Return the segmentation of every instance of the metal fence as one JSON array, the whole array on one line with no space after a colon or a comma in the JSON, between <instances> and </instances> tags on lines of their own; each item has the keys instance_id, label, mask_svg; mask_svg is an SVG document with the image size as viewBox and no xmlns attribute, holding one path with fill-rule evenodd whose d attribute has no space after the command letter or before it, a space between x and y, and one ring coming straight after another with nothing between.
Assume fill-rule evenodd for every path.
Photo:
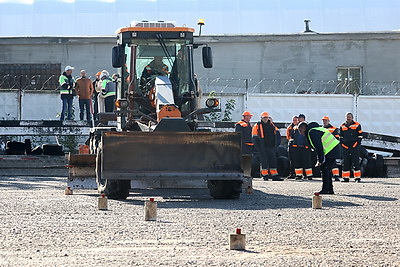
<instances>
[{"instance_id":1,"label":"metal fence","mask_svg":"<svg viewBox=\"0 0 400 267\"><path fill-rule=\"evenodd\" d=\"M243 78L245 79L205 78L199 78L200 84L204 93L209 93L213 91L224 93L266 93L289 94L350 94L373 95L400 95L400 81L394 81L389 82L385 81L369 81L361 84L356 81L346 82L348 81L339 82L335 80L311 80L303 79L299 80L293 79L286 80L272 79L264 79L260 80ZM59 75L35 75L30 77L26 75L5 75L0 77L0 89L44 90L56 90L59 88L58 79Z\"/></svg>"},{"instance_id":2,"label":"metal fence","mask_svg":"<svg viewBox=\"0 0 400 267\"><path fill-rule=\"evenodd\" d=\"M304 79L298 80L292 79L288 80L268 79L257 80L251 79L225 79L219 78L211 79L205 78L207 79L199 79L203 93L208 93L213 91L225 93L266 93L289 94L350 94L373 95L400 95L400 82L398 81L387 82L383 81L371 81L361 84L356 81L346 82L339 82L335 80L310 80Z\"/></svg>"}]
</instances>

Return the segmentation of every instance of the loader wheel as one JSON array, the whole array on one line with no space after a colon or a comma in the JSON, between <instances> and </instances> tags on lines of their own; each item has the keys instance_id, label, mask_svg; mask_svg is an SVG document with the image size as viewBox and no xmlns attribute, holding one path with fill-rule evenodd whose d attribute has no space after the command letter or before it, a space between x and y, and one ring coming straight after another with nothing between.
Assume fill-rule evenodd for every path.
<instances>
[{"instance_id":1,"label":"loader wheel","mask_svg":"<svg viewBox=\"0 0 400 267\"><path fill-rule=\"evenodd\" d=\"M98 192L102 194L103 193L110 199L116 199L118 200L125 199L129 196L130 186L130 180L114 180L102 179L101 166L102 159L101 158L102 153L101 144L100 142L98 150L97 148L96 167L96 180L98 188Z\"/></svg>"},{"instance_id":2,"label":"loader wheel","mask_svg":"<svg viewBox=\"0 0 400 267\"><path fill-rule=\"evenodd\" d=\"M207 180L207 185L210 191L210 196L215 199L238 199L240 196L241 191L242 193L242 184L243 182L239 180Z\"/></svg>"}]
</instances>

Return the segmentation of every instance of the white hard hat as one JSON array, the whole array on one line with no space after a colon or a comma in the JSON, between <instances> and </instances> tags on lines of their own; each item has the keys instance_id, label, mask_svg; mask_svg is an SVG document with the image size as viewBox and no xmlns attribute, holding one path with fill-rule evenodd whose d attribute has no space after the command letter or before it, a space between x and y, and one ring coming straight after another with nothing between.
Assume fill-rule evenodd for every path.
<instances>
[{"instance_id":1,"label":"white hard hat","mask_svg":"<svg viewBox=\"0 0 400 267\"><path fill-rule=\"evenodd\" d=\"M65 69L65 71L72 70L75 68L71 66L66 66Z\"/></svg>"}]
</instances>

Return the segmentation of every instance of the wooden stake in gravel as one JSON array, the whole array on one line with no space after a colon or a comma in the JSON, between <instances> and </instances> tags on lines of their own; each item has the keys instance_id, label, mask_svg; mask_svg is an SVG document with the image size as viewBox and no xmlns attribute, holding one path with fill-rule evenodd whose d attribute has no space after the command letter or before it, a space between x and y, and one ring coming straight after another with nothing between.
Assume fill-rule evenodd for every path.
<instances>
[{"instance_id":1,"label":"wooden stake in gravel","mask_svg":"<svg viewBox=\"0 0 400 267\"><path fill-rule=\"evenodd\" d=\"M245 250L246 240L246 235L241 233L241 229L239 228L237 228L235 234L230 234L229 237L229 244L230 250Z\"/></svg>"},{"instance_id":2,"label":"wooden stake in gravel","mask_svg":"<svg viewBox=\"0 0 400 267\"><path fill-rule=\"evenodd\" d=\"M316 192L313 197L312 202L312 208L315 209L322 209L322 196L320 196L320 194Z\"/></svg>"},{"instance_id":3,"label":"wooden stake in gravel","mask_svg":"<svg viewBox=\"0 0 400 267\"><path fill-rule=\"evenodd\" d=\"M73 190L69 187L68 187L64 190L64 194L67 195L73 195Z\"/></svg>"},{"instance_id":4,"label":"wooden stake in gravel","mask_svg":"<svg viewBox=\"0 0 400 267\"><path fill-rule=\"evenodd\" d=\"M104 195L106 194L101 194L101 195L98 199L98 209L101 210L108 210L108 198Z\"/></svg>"},{"instance_id":5,"label":"wooden stake in gravel","mask_svg":"<svg viewBox=\"0 0 400 267\"><path fill-rule=\"evenodd\" d=\"M145 216L145 221L156 221L157 217L157 202L154 201L154 198L150 198L150 200L146 201L145 204L144 208Z\"/></svg>"}]
</instances>

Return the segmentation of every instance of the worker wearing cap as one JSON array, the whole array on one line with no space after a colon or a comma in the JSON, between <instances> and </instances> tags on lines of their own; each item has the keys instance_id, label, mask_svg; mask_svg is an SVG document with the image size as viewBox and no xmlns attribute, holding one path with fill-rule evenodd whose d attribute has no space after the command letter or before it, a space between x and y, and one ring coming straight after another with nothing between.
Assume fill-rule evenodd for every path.
<instances>
[{"instance_id":1,"label":"worker wearing cap","mask_svg":"<svg viewBox=\"0 0 400 267\"><path fill-rule=\"evenodd\" d=\"M322 119L323 127L329 130L329 132L333 134L338 141L340 139L339 132L339 128L336 127L332 125L331 126L330 119L328 116L323 116ZM333 179L334 177L335 181L340 181L339 176L339 169L337 165L332 168Z\"/></svg>"},{"instance_id":2,"label":"worker wearing cap","mask_svg":"<svg viewBox=\"0 0 400 267\"><path fill-rule=\"evenodd\" d=\"M236 123L235 128L235 132L239 132L241 133L242 145L242 154L252 154L254 149L252 139L252 127L250 123L250 121L253 115L248 111L246 111L242 113L242 120Z\"/></svg>"},{"instance_id":3,"label":"worker wearing cap","mask_svg":"<svg viewBox=\"0 0 400 267\"><path fill-rule=\"evenodd\" d=\"M72 108L73 98L75 94L74 85L75 81L73 77L72 76L72 71L74 68L70 66L66 66L64 72L60 75L59 79L60 91L60 95L62 102L62 109L60 117L61 122L65 119L65 113L67 113L67 120L71 120L72 118L72 112L73 114Z\"/></svg>"},{"instance_id":4,"label":"worker wearing cap","mask_svg":"<svg viewBox=\"0 0 400 267\"><path fill-rule=\"evenodd\" d=\"M299 114L298 117L298 122L300 123L306 120L306 116L303 114Z\"/></svg>"},{"instance_id":5,"label":"worker wearing cap","mask_svg":"<svg viewBox=\"0 0 400 267\"><path fill-rule=\"evenodd\" d=\"M292 119L292 123L287 127L286 132L286 138L288 141L288 153L290 164L290 174L288 178L288 179L292 179L295 178L294 164L293 161L293 141L292 136L294 132L294 128L298 125L299 121L298 120L298 116L293 116Z\"/></svg>"},{"instance_id":6,"label":"worker wearing cap","mask_svg":"<svg viewBox=\"0 0 400 267\"><path fill-rule=\"evenodd\" d=\"M326 128L320 127L317 122L311 122L309 125L305 122L300 122L298 127L300 134L304 136L308 139L310 144L317 153L317 161L316 166L320 166L322 173L322 179L323 181L322 190L318 193L323 194L334 194L333 188L332 177L332 168L334 165L336 160L339 156L339 148L340 144L338 140Z\"/></svg>"},{"instance_id":7,"label":"worker wearing cap","mask_svg":"<svg viewBox=\"0 0 400 267\"><path fill-rule=\"evenodd\" d=\"M116 85L113 81L109 74L105 69L101 73L100 77L101 85L101 94L104 99L105 103L105 112L113 112L114 110L115 101L116 95Z\"/></svg>"},{"instance_id":8,"label":"worker wearing cap","mask_svg":"<svg viewBox=\"0 0 400 267\"><path fill-rule=\"evenodd\" d=\"M299 132L298 126L301 122L305 122L305 114L299 114L298 116L299 124L293 127L293 130L291 134L290 144L292 151L293 165L295 173L295 179L300 180L305 179L312 180L313 172L312 168L311 155L311 147L307 138Z\"/></svg>"},{"instance_id":9,"label":"worker wearing cap","mask_svg":"<svg viewBox=\"0 0 400 267\"><path fill-rule=\"evenodd\" d=\"M278 176L277 167L277 162L276 158L277 148L280 143L280 136L279 129L273 124L272 119L266 111L261 114L261 121L257 122L257 124L253 126L252 133L253 142L255 150L258 151L261 164L261 173L263 180L268 180L270 176L273 181L280 181L284 180Z\"/></svg>"},{"instance_id":10,"label":"worker wearing cap","mask_svg":"<svg viewBox=\"0 0 400 267\"><path fill-rule=\"evenodd\" d=\"M343 148L343 158L344 164L342 172L342 182L349 182L350 176L350 171L353 164L354 166L354 177L356 182L361 182L361 174L359 158L359 147L361 143L362 139L362 133L361 124L353 120L353 114L349 112L345 115L346 120L340 127L340 141Z\"/></svg>"}]
</instances>

